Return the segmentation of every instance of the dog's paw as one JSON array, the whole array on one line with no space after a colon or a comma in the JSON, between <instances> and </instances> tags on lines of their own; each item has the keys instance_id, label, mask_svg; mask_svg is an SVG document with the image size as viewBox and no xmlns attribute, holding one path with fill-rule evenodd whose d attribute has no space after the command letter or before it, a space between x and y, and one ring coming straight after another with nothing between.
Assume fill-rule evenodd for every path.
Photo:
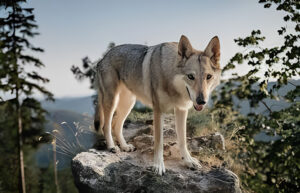
<instances>
[{"instance_id":1,"label":"dog's paw","mask_svg":"<svg viewBox=\"0 0 300 193\"><path fill-rule=\"evenodd\" d=\"M192 170L197 170L202 168L202 167L198 160L197 159L190 156L186 156L188 157L183 157L184 165L188 167L187 168L191 169Z\"/></svg>"},{"instance_id":2,"label":"dog's paw","mask_svg":"<svg viewBox=\"0 0 300 193\"><path fill-rule=\"evenodd\" d=\"M132 152L136 150L136 147L131 144L127 144L119 147L121 147L121 151L122 150L126 152Z\"/></svg>"},{"instance_id":3,"label":"dog's paw","mask_svg":"<svg viewBox=\"0 0 300 193\"><path fill-rule=\"evenodd\" d=\"M152 167L152 171L157 174L161 176L165 173L165 169L164 162L162 161L160 162L154 163L154 165Z\"/></svg>"},{"instance_id":4,"label":"dog's paw","mask_svg":"<svg viewBox=\"0 0 300 193\"><path fill-rule=\"evenodd\" d=\"M109 152L115 153L119 153L120 152L120 148L117 146L113 146L115 147L108 148Z\"/></svg>"}]
</instances>

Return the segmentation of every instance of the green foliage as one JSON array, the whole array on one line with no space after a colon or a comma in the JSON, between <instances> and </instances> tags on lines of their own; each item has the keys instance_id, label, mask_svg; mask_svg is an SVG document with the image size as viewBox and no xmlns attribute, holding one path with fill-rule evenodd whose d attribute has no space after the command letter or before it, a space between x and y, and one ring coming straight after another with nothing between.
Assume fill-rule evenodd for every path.
<instances>
[{"instance_id":1,"label":"green foliage","mask_svg":"<svg viewBox=\"0 0 300 193\"><path fill-rule=\"evenodd\" d=\"M147 120L151 120L153 119L153 115L150 111L146 111L142 112L138 110L134 109L133 109L128 116L126 120L130 121L131 122L146 122Z\"/></svg>"},{"instance_id":2,"label":"green foliage","mask_svg":"<svg viewBox=\"0 0 300 193\"><path fill-rule=\"evenodd\" d=\"M89 79L90 83L90 88L92 89L96 89L94 88L95 72L95 68L97 64L101 59L100 59L95 62L91 62L91 60L87 56L82 59L82 70L80 67L73 65L71 68L71 70L77 80ZM115 43L114 42L110 42L108 46L106 51L103 53L103 57L111 48L115 47Z\"/></svg>"},{"instance_id":3,"label":"green foliage","mask_svg":"<svg viewBox=\"0 0 300 193\"><path fill-rule=\"evenodd\" d=\"M24 152L25 177L29 178L26 188L29 192L33 192L38 184L36 173L36 169L32 165L33 163L25 161L33 155L32 148L36 148L39 143L38 138L42 133L45 121L45 112L42 108L39 101L32 97L36 91L44 95L48 99L53 100L53 95L39 83L47 83L49 79L40 76L38 72L34 70L30 71L25 67L30 65L31 67L40 68L45 66L40 60L32 55L35 52L44 52L42 49L31 44L29 40L39 34L34 30L38 27L36 26L32 8L24 8L25 0L5 0L0 3L1 16L0 21L0 92L5 93L12 98L8 100L1 96L0 109L0 130L1 146L0 153L5 155L0 158L1 167L0 184L0 189L6 192L17 192L20 185L18 185L20 175L22 159L18 152Z\"/></svg>"},{"instance_id":4,"label":"green foliage","mask_svg":"<svg viewBox=\"0 0 300 193\"><path fill-rule=\"evenodd\" d=\"M251 122L248 117L244 117L244 123L247 123L245 129L238 132L238 138L240 146L236 159L244 165L246 169L245 173L241 176L246 187L256 192L295 192L295 190L299 189L300 153L299 141L300 133L300 119L299 115L300 111L300 103L296 102L295 104L288 108L278 112L273 112L267 117L260 115L256 116L255 121ZM279 140L263 141L255 141L252 135L259 131L264 131L270 136L277 136Z\"/></svg>"},{"instance_id":5,"label":"green foliage","mask_svg":"<svg viewBox=\"0 0 300 193\"><path fill-rule=\"evenodd\" d=\"M19 168L18 159L18 150L17 146L18 142L17 137L17 114L15 113L16 109L16 105L12 102L6 102L8 101L0 103L0 154L5 156L0 156L0 186L4 192L18 192L18 172ZM38 105L29 99L25 99L22 104L21 109L22 118L23 122L23 134L25 161L25 177L31 180L27 180L27 190L30 190L30 192L38 192L34 190L36 190L39 184L38 179L40 176L39 169L35 164L34 158L36 147L40 144L39 137L43 134L44 118L44 110L37 108L33 108L33 106Z\"/></svg>"},{"instance_id":6,"label":"green foliage","mask_svg":"<svg viewBox=\"0 0 300 193\"><path fill-rule=\"evenodd\" d=\"M234 101L239 100L248 100L251 108L255 108L260 104L264 106L269 113L266 115L250 113L246 116L242 116L238 114L233 114L232 121L237 126L245 126L245 129L238 130L235 134L239 149L233 155L236 161L245 166L245 171L240 175L243 185L248 191L259 192L297 192L300 188L300 155L299 140L300 132L299 101L299 85L294 85L290 79L300 75L300 49L299 45L300 31L299 25L300 19L299 11L300 7L300 2L292 0L279 1L277 0L261 0L258 2L264 4L264 8L269 8L275 5L277 10L284 11L285 15L283 19L294 27L290 29L285 26L281 28L277 31L279 36L283 38L283 43L277 46L268 48L263 48L259 45L267 38L263 37L260 30L254 30L247 38L240 38L233 40L239 45L247 50L235 54L224 68L223 73L229 72L234 69L239 65L247 65L250 70L244 74L232 73L232 78L222 83L221 87L213 98L215 103L213 112L222 109L239 110L240 107L234 105ZM280 111L276 112L266 103L266 99L282 99L290 103L289 107ZM266 142L258 141L254 140L254 135L263 132L270 136L277 136L278 140L270 140ZM277 91L288 83L294 86L294 89L280 97ZM277 80L272 87L268 87L270 81Z\"/></svg>"},{"instance_id":7,"label":"green foliage","mask_svg":"<svg viewBox=\"0 0 300 193\"><path fill-rule=\"evenodd\" d=\"M45 95L47 98L52 99L53 95L37 82L47 83L49 80L39 75L38 72L34 71L29 72L25 70L25 65L31 65L39 68L45 66L39 59L34 57L29 53L36 52L43 52L43 49L36 47L27 40L39 34L33 30L38 27L36 26L32 8L23 8L22 5L25 1L19 0L7 1L7 4L2 5L1 10L6 11L2 15L7 16L0 18L0 83L0 90L7 92L11 92L11 94L19 94L23 93L27 96L32 95L35 89Z\"/></svg>"},{"instance_id":8,"label":"green foliage","mask_svg":"<svg viewBox=\"0 0 300 193\"><path fill-rule=\"evenodd\" d=\"M4 192L17 192L18 178L18 159L17 138L17 130L12 128L16 127L16 114L11 114L15 109L10 103L6 103L1 105L0 106L0 155L6 155L0 157L0 190Z\"/></svg>"}]
</instances>

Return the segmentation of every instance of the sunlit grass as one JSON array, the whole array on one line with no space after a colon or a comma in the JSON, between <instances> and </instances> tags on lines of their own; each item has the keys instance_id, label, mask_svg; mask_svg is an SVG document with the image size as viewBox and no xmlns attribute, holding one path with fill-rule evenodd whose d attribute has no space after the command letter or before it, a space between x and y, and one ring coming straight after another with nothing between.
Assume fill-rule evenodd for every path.
<instances>
[{"instance_id":1,"label":"sunlit grass","mask_svg":"<svg viewBox=\"0 0 300 193\"><path fill-rule=\"evenodd\" d=\"M240 130L245 128L239 126L235 124L230 115L234 113L227 109L220 109L217 111L211 111L211 109L205 109L199 113L192 109L189 112L187 123L188 131L188 136L190 137L207 136L217 132L221 133L224 137L225 141L225 151L213 149L206 147L196 156L203 164L209 167L224 167L232 171L239 176L244 170L244 166L238 163L235 159L235 155L238 148L238 144L236 140L236 133Z\"/></svg>"},{"instance_id":2,"label":"sunlit grass","mask_svg":"<svg viewBox=\"0 0 300 193\"><path fill-rule=\"evenodd\" d=\"M153 113L150 111L142 111L134 109L133 109L128 116L126 120L132 122L141 122L145 123L148 120L152 120L153 118Z\"/></svg>"},{"instance_id":3,"label":"sunlit grass","mask_svg":"<svg viewBox=\"0 0 300 193\"><path fill-rule=\"evenodd\" d=\"M72 158L77 154L81 152L86 151L93 145L93 141L87 142L85 134L88 134L92 136L96 136L96 132L94 130L91 126L83 126L86 125L90 125L90 123L86 124L86 123L82 124L78 122L74 122L70 124L66 122L61 122L60 124L54 123L53 124L53 130L50 132L46 132L47 134L51 136L51 146L56 148L48 149L54 151L59 154L60 154L69 158ZM42 135L39 139L39 140L43 140L43 136Z\"/></svg>"},{"instance_id":4,"label":"sunlit grass","mask_svg":"<svg viewBox=\"0 0 300 193\"><path fill-rule=\"evenodd\" d=\"M193 109L192 108L189 112L187 120L187 128L188 136L193 137L207 135L217 132L216 125L213 121L208 109L204 109L203 111L199 112L198 112Z\"/></svg>"}]
</instances>

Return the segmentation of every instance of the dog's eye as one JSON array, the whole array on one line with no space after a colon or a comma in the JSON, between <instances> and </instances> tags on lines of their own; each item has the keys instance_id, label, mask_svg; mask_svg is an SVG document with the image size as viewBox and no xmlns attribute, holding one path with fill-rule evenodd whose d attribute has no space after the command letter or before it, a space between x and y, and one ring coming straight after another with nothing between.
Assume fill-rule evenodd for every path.
<instances>
[{"instance_id":1,"label":"dog's eye","mask_svg":"<svg viewBox=\"0 0 300 193\"><path fill-rule=\"evenodd\" d=\"M195 79L193 74L189 74L187 75L190 80L194 80Z\"/></svg>"},{"instance_id":2,"label":"dog's eye","mask_svg":"<svg viewBox=\"0 0 300 193\"><path fill-rule=\"evenodd\" d=\"M211 79L212 77L212 75L208 74L207 76L207 80Z\"/></svg>"}]
</instances>

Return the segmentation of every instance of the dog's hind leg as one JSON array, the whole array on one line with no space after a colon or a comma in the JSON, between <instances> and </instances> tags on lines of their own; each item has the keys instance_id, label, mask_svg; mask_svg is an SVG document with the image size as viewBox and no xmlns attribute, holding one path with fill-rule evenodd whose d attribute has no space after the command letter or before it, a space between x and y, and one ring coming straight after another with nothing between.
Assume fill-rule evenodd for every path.
<instances>
[{"instance_id":1,"label":"dog's hind leg","mask_svg":"<svg viewBox=\"0 0 300 193\"><path fill-rule=\"evenodd\" d=\"M124 138L123 133L123 125L126 118L135 104L136 98L123 84L120 88L119 100L117 105L116 108L116 114L114 118L113 130L116 137L119 143L122 150L127 152L134 151L135 147L131 144L127 144Z\"/></svg>"},{"instance_id":2,"label":"dog's hind leg","mask_svg":"<svg viewBox=\"0 0 300 193\"><path fill-rule=\"evenodd\" d=\"M119 149L114 143L112 136L112 121L113 117L119 98L119 89L120 83L118 78L118 74L112 69L106 69L106 71L100 71L101 75L101 79L99 87L101 90L102 103L101 103L103 111L104 123L103 130L107 146L107 149L112 152L116 152L120 150Z\"/></svg>"},{"instance_id":3,"label":"dog's hind leg","mask_svg":"<svg viewBox=\"0 0 300 193\"><path fill-rule=\"evenodd\" d=\"M102 103L102 95L100 91L98 91L98 95L96 104L95 109L94 122L94 126L95 130L99 133L104 134L103 131L104 121L104 117Z\"/></svg>"},{"instance_id":4,"label":"dog's hind leg","mask_svg":"<svg viewBox=\"0 0 300 193\"><path fill-rule=\"evenodd\" d=\"M104 121L104 125L103 130L108 150L115 153L116 152L118 151L118 147L116 146L115 145L112 136L112 121L113 115L116 107L117 101L118 103L119 96L118 94L114 95L110 95L106 94L104 96L103 105Z\"/></svg>"}]
</instances>

